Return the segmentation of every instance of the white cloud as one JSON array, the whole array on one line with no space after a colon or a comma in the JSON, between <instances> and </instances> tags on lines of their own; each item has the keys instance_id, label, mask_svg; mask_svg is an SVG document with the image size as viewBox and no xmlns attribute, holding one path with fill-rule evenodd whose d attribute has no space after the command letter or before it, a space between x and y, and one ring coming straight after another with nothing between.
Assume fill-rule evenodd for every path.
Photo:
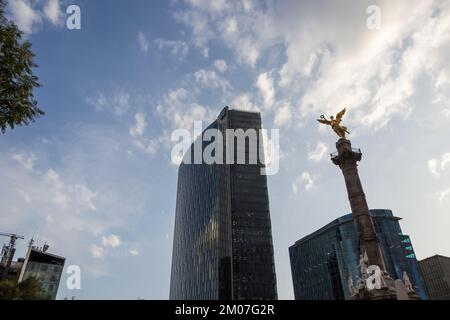
<instances>
[{"instance_id":1,"label":"white cloud","mask_svg":"<svg viewBox=\"0 0 450 320\"><path fill-rule=\"evenodd\" d=\"M32 199L28 192L25 191L20 188L16 188L17 192L23 196L23 200L28 203L29 203L33 200Z\"/></svg>"},{"instance_id":2,"label":"white cloud","mask_svg":"<svg viewBox=\"0 0 450 320\"><path fill-rule=\"evenodd\" d=\"M247 111L259 111L259 109L252 101L252 97L250 93L247 92L245 93L240 94L234 98L230 107L231 107L235 109Z\"/></svg>"},{"instance_id":3,"label":"white cloud","mask_svg":"<svg viewBox=\"0 0 450 320\"><path fill-rule=\"evenodd\" d=\"M115 248L121 245L121 242L120 237L114 234L110 234L109 236L103 236L102 239L102 244L104 247L108 247Z\"/></svg>"},{"instance_id":4,"label":"white cloud","mask_svg":"<svg viewBox=\"0 0 450 320\"><path fill-rule=\"evenodd\" d=\"M86 102L94 107L94 110L98 112L101 111L105 110L106 106L107 108L109 104L107 100L105 95L101 92L97 92L95 95L95 96L88 97L86 98Z\"/></svg>"},{"instance_id":5,"label":"white cloud","mask_svg":"<svg viewBox=\"0 0 450 320\"><path fill-rule=\"evenodd\" d=\"M120 116L126 113L131 108L130 103L130 94L125 91L121 90L117 92L116 92L113 98L112 105L113 105L114 113L118 116Z\"/></svg>"},{"instance_id":6,"label":"white cloud","mask_svg":"<svg viewBox=\"0 0 450 320\"><path fill-rule=\"evenodd\" d=\"M53 200L52 198L53 203L63 208L67 208L67 206L69 201L69 197L66 193L56 190L58 191L54 191L53 196Z\"/></svg>"},{"instance_id":7,"label":"white cloud","mask_svg":"<svg viewBox=\"0 0 450 320\"><path fill-rule=\"evenodd\" d=\"M429 159L427 163L428 168L431 173L436 176L438 176L441 174L438 171L439 164L439 160L437 159Z\"/></svg>"},{"instance_id":8,"label":"white cloud","mask_svg":"<svg viewBox=\"0 0 450 320\"><path fill-rule=\"evenodd\" d=\"M148 53L149 49L150 49L150 45L148 40L146 36L145 36L143 32L139 32L138 35L138 41L141 52L145 53L144 54Z\"/></svg>"},{"instance_id":9,"label":"white cloud","mask_svg":"<svg viewBox=\"0 0 450 320\"><path fill-rule=\"evenodd\" d=\"M437 78L434 85L436 87L434 88L441 89L450 88L450 77L447 71L448 70L441 70L437 77Z\"/></svg>"},{"instance_id":10,"label":"white cloud","mask_svg":"<svg viewBox=\"0 0 450 320\"><path fill-rule=\"evenodd\" d=\"M237 35L238 31L238 23L236 17L233 17L231 16L229 17L223 21L221 27L222 27L222 31L229 37L231 37Z\"/></svg>"},{"instance_id":11,"label":"white cloud","mask_svg":"<svg viewBox=\"0 0 450 320\"><path fill-rule=\"evenodd\" d=\"M212 119L215 115L205 107L197 103L195 97L186 89L181 87L168 92L157 107L157 113L161 116L163 121L170 130L181 128L192 130L194 121L207 121Z\"/></svg>"},{"instance_id":12,"label":"white cloud","mask_svg":"<svg viewBox=\"0 0 450 320\"><path fill-rule=\"evenodd\" d=\"M265 107L272 106L275 96L275 89L281 88L292 106L298 106L300 118L305 118L313 115L336 112L339 106L349 106L349 113L346 120L353 129L353 133L378 130L387 125L394 117L407 118L417 106L412 99L417 89L417 81L423 73L433 80L434 96L444 95L449 82L449 73L446 67L450 50L450 7L447 2L426 0L414 7L407 1L383 1L378 4L382 8L383 18L381 29L374 32L366 27L366 10L371 1L361 1L346 7L334 1L315 3L289 1L278 3L274 6L244 1L235 1L222 6L217 10L202 2L186 1L192 6L185 10L178 10L175 14L175 19L191 28L194 45L205 46L214 41L234 51L239 61L255 66L264 52L270 53L272 48L278 49L277 44L283 44L287 60L275 71L280 78L276 84L271 74L260 75L258 88L262 94Z\"/></svg>"},{"instance_id":13,"label":"white cloud","mask_svg":"<svg viewBox=\"0 0 450 320\"><path fill-rule=\"evenodd\" d=\"M149 138L145 144L140 141L136 141L135 144L140 149L145 150L150 154L156 154L156 148L162 147L169 150L173 143L171 140L171 132L178 129L187 129L191 134L191 139L195 139L198 137L194 135L199 132L194 132L194 122L199 122L203 125L205 123L209 124L212 120L216 118L218 110L204 106L199 104L195 95L196 90L192 88L188 91L184 86L167 92L160 100L156 108L156 114L159 118L163 127L161 135L155 138ZM174 162L170 161L171 165L178 162ZM178 156L180 162L182 155Z\"/></svg>"},{"instance_id":14,"label":"white cloud","mask_svg":"<svg viewBox=\"0 0 450 320\"><path fill-rule=\"evenodd\" d=\"M93 244L90 248L90 251L93 257L96 258L103 258L105 253L105 251L103 247Z\"/></svg>"},{"instance_id":15,"label":"white cloud","mask_svg":"<svg viewBox=\"0 0 450 320\"><path fill-rule=\"evenodd\" d=\"M203 10L216 12L220 13L221 12L226 8L227 8L227 4L226 0L217 0L213 1L207 0L184 0L188 3L193 6Z\"/></svg>"},{"instance_id":16,"label":"white cloud","mask_svg":"<svg viewBox=\"0 0 450 320\"><path fill-rule=\"evenodd\" d=\"M227 69L227 63L223 60L216 60L215 59L214 64L213 64L217 71L221 72L222 73L226 71Z\"/></svg>"},{"instance_id":17,"label":"white cloud","mask_svg":"<svg viewBox=\"0 0 450 320\"><path fill-rule=\"evenodd\" d=\"M275 112L275 116L274 121L275 126L285 126L290 124L291 123L292 117L291 107L288 103L284 103L282 106L277 108Z\"/></svg>"},{"instance_id":18,"label":"white cloud","mask_svg":"<svg viewBox=\"0 0 450 320\"><path fill-rule=\"evenodd\" d=\"M32 171L33 169L34 164L37 159L33 153L32 155L32 153L28 155L24 153L18 153L12 155L12 158L18 162L28 170Z\"/></svg>"},{"instance_id":19,"label":"white cloud","mask_svg":"<svg viewBox=\"0 0 450 320\"><path fill-rule=\"evenodd\" d=\"M209 48L207 46L203 45L199 45L198 48L200 49L201 53L202 54L204 58L209 58Z\"/></svg>"},{"instance_id":20,"label":"white cloud","mask_svg":"<svg viewBox=\"0 0 450 320\"><path fill-rule=\"evenodd\" d=\"M243 1L230 1L219 4L214 1L199 1L186 1L191 6L184 10L179 10L175 12L175 20L186 25L192 29L194 45L200 48L206 47L209 42L219 42L234 51L239 61L254 67L264 50L274 45L277 32L273 20L273 16L272 9L261 3L253 3L247 0Z\"/></svg>"},{"instance_id":21,"label":"white cloud","mask_svg":"<svg viewBox=\"0 0 450 320\"><path fill-rule=\"evenodd\" d=\"M67 184L62 180L57 172L50 168L43 177L48 195L52 195L52 202L62 208L66 208L70 206L87 209L94 212L96 209L94 202L97 193L91 190L85 183Z\"/></svg>"},{"instance_id":22,"label":"white cloud","mask_svg":"<svg viewBox=\"0 0 450 320\"><path fill-rule=\"evenodd\" d=\"M140 139L135 139L134 138L133 143L137 148L141 150L145 153L152 156L156 154L159 148L159 142L157 139L145 138L138 138Z\"/></svg>"},{"instance_id":23,"label":"white cloud","mask_svg":"<svg viewBox=\"0 0 450 320\"><path fill-rule=\"evenodd\" d=\"M322 142L318 142L318 143L315 149L309 152L308 157L311 160L317 162L323 159L326 154L328 150L328 148L326 144Z\"/></svg>"},{"instance_id":24,"label":"white cloud","mask_svg":"<svg viewBox=\"0 0 450 320\"><path fill-rule=\"evenodd\" d=\"M309 190L313 187L314 183L314 178L311 174L307 172L303 172L301 176L302 181L304 182L305 190Z\"/></svg>"},{"instance_id":25,"label":"white cloud","mask_svg":"<svg viewBox=\"0 0 450 320\"><path fill-rule=\"evenodd\" d=\"M302 185L306 191L308 191L314 186L315 178L315 177L308 172L304 171L301 175L296 177L292 183L292 189L294 194L298 194Z\"/></svg>"},{"instance_id":26,"label":"white cloud","mask_svg":"<svg viewBox=\"0 0 450 320\"><path fill-rule=\"evenodd\" d=\"M52 216L53 215L47 214L45 218L46 221L50 224L54 224L54 220Z\"/></svg>"},{"instance_id":27,"label":"white cloud","mask_svg":"<svg viewBox=\"0 0 450 320\"><path fill-rule=\"evenodd\" d=\"M135 118L136 122L135 123L129 130L130 135L134 137L141 136L143 135L144 131L145 128L147 124L145 119L145 115L142 113L139 112L135 114Z\"/></svg>"},{"instance_id":28,"label":"white cloud","mask_svg":"<svg viewBox=\"0 0 450 320\"><path fill-rule=\"evenodd\" d=\"M442 156L441 161L441 170L443 170L443 171L447 168L450 163L450 153L446 153Z\"/></svg>"},{"instance_id":29,"label":"white cloud","mask_svg":"<svg viewBox=\"0 0 450 320\"><path fill-rule=\"evenodd\" d=\"M448 152L443 154L440 158L436 158L428 160L427 165L430 172L432 174L437 177L441 175L442 172L446 170L446 169L450 164L450 152Z\"/></svg>"},{"instance_id":30,"label":"white cloud","mask_svg":"<svg viewBox=\"0 0 450 320\"><path fill-rule=\"evenodd\" d=\"M42 22L42 18L38 12L34 10L31 4L28 0L9 0L9 7L11 11L13 21L18 25L19 29L23 31L26 34L31 34L36 26Z\"/></svg>"},{"instance_id":31,"label":"white cloud","mask_svg":"<svg viewBox=\"0 0 450 320\"><path fill-rule=\"evenodd\" d=\"M272 76L267 72L263 73L261 73L258 77L256 83L256 85L263 99L264 103L264 105L267 109L272 107L273 103L274 103L275 91Z\"/></svg>"},{"instance_id":32,"label":"white cloud","mask_svg":"<svg viewBox=\"0 0 450 320\"><path fill-rule=\"evenodd\" d=\"M215 88L220 88L223 90L230 88L230 85L228 81L220 76L214 71L212 70L200 69L194 73L194 76L197 82L201 84L203 87L212 88L217 89Z\"/></svg>"},{"instance_id":33,"label":"white cloud","mask_svg":"<svg viewBox=\"0 0 450 320\"><path fill-rule=\"evenodd\" d=\"M46 5L43 9L44 14L45 16L52 24L57 25L62 25L62 13L60 7L60 1L58 0L48 0L47 4Z\"/></svg>"},{"instance_id":34,"label":"white cloud","mask_svg":"<svg viewBox=\"0 0 450 320\"><path fill-rule=\"evenodd\" d=\"M66 140L68 145L62 152L63 156L58 162L58 167L49 167L44 160L35 160L33 165L26 166L14 159L13 154L21 154L29 156L32 152L27 153L23 151L8 152L4 150L0 156L0 191L2 207L12 214L6 215L0 215L0 224L8 230L15 230L19 225L23 233L29 236L36 231L38 236L45 236L51 246L53 253L64 255L69 252L68 261L72 261L81 266L87 276L103 276L109 267L98 260L92 262L92 254L102 258L106 252L99 244L92 248L92 244L97 242L100 234L108 235L112 228L117 229L123 226L123 216L117 212L133 212L134 209L122 207L122 201L110 193L114 192L109 184L106 188L103 176L101 185L96 182L96 177L91 175L86 181L80 167L84 163L95 170L104 170L104 165L99 166L94 162L86 162L82 155L86 154L86 149L96 150L95 158L102 157L106 159L104 152L105 146L96 142L92 143L100 138L107 141L108 149L111 149L110 141L115 139L100 136L85 130L80 130L79 135L86 134L89 143L71 144L70 140ZM95 191L99 188L104 188L105 192ZM50 147L57 148L58 143Z\"/></svg>"},{"instance_id":35,"label":"white cloud","mask_svg":"<svg viewBox=\"0 0 450 320\"><path fill-rule=\"evenodd\" d=\"M75 184L74 186L70 186L68 191L77 196L75 198L79 205L80 205L92 211L98 210L94 204L94 201L97 195L97 193L91 190L87 185L83 183L84 184Z\"/></svg>"},{"instance_id":36,"label":"white cloud","mask_svg":"<svg viewBox=\"0 0 450 320\"><path fill-rule=\"evenodd\" d=\"M202 121L206 120L207 110L206 108L198 104L194 103L190 105L190 109L186 110L188 111L183 114L181 113L176 113L174 119L176 124L178 124L180 128L184 127L185 128L192 128L192 123L195 121Z\"/></svg>"},{"instance_id":37,"label":"white cloud","mask_svg":"<svg viewBox=\"0 0 450 320\"><path fill-rule=\"evenodd\" d=\"M59 176L54 170L50 168L47 172L45 178L49 181L57 188L61 188L63 187L63 183L60 180Z\"/></svg>"},{"instance_id":38,"label":"white cloud","mask_svg":"<svg viewBox=\"0 0 450 320\"><path fill-rule=\"evenodd\" d=\"M450 197L450 187L449 189L442 191L438 193L438 198L439 202L443 202L449 195Z\"/></svg>"},{"instance_id":39,"label":"white cloud","mask_svg":"<svg viewBox=\"0 0 450 320\"><path fill-rule=\"evenodd\" d=\"M128 252L133 256L138 256L140 254L138 250L137 249L133 249Z\"/></svg>"},{"instance_id":40,"label":"white cloud","mask_svg":"<svg viewBox=\"0 0 450 320\"><path fill-rule=\"evenodd\" d=\"M121 116L127 113L131 108L131 98L130 93L123 89L118 89L111 94L112 98L108 99L104 93L98 92L94 95L86 98L86 102L94 107L94 110L98 112L103 111L109 110L117 116Z\"/></svg>"},{"instance_id":41,"label":"white cloud","mask_svg":"<svg viewBox=\"0 0 450 320\"><path fill-rule=\"evenodd\" d=\"M361 1L351 6L342 6L336 2L308 5L300 2L293 6L286 6L286 10L279 13L285 18L277 20L282 33L285 34L287 60L280 72L280 85L287 87L291 92L298 92L296 97L301 99L300 112L302 117L324 113L335 113L337 106L351 106L348 122L361 131L382 129L393 117L407 118L416 106L411 99L417 88L417 80L423 73L433 78L439 73L443 65L447 63L445 57L449 47L450 33L450 8L445 2L423 1L417 6L412 6L406 1L382 1L380 4L383 14L382 28L375 32L365 29L365 10L368 2ZM354 27L359 18L361 22L361 28ZM321 19L312 19L317 13L321 14ZM335 21L332 23L324 23L324 21ZM301 86L302 92L297 91Z\"/></svg>"},{"instance_id":42,"label":"white cloud","mask_svg":"<svg viewBox=\"0 0 450 320\"><path fill-rule=\"evenodd\" d=\"M48 21L52 24L59 27L63 26L63 14L61 10L60 0L48 0L44 1L26 0L10 0L8 4L9 10L11 14L11 18L26 35L29 35L37 31L40 26L41 26L44 19Z\"/></svg>"},{"instance_id":43,"label":"white cloud","mask_svg":"<svg viewBox=\"0 0 450 320\"><path fill-rule=\"evenodd\" d=\"M158 49L163 50L168 50L170 54L179 58L182 59L189 53L189 47L186 42L178 40L167 40L158 38L154 40L154 42Z\"/></svg>"}]
</instances>

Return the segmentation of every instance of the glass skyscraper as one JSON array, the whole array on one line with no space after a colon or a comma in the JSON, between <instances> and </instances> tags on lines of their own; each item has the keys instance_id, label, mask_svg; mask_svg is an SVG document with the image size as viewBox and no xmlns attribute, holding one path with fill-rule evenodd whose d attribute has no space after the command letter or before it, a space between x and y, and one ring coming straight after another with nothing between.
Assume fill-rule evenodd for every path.
<instances>
[{"instance_id":1,"label":"glass skyscraper","mask_svg":"<svg viewBox=\"0 0 450 320\"><path fill-rule=\"evenodd\" d=\"M219 164L208 164L203 161L199 164L186 163L191 151L196 148L195 144L200 143L202 151L209 145L202 140L205 131L192 146L187 156L179 168L170 289L170 299L277 299L277 294L271 226L266 176L261 174L261 170L265 166L259 161L252 165L249 160L252 153L262 151L262 139L257 135L258 144L256 148L249 145L250 138L245 140L245 164ZM216 129L222 132L225 140L227 129L261 129L261 118L259 113L230 110L226 106L219 116L207 129ZM242 146L233 139L232 157L237 160L237 152L242 151ZM224 142L223 155L230 154L229 146Z\"/></svg>"},{"instance_id":2,"label":"glass skyscraper","mask_svg":"<svg viewBox=\"0 0 450 320\"><path fill-rule=\"evenodd\" d=\"M355 284L356 278L360 276L358 267L359 259L359 248L357 231L351 213L335 220L313 233L297 241L289 250L295 298L299 300L342 300L350 298L348 282L350 276ZM427 295L424 282L420 272L418 264L410 238L402 233L399 222L400 218L394 216L391 210L377 209L370 211L374 222L377 235L379 239L386 266L387 271L394 279L403 279L403 271L406 271L418 295L423 299L427 299Z\"/></svg>"}]
</instances>

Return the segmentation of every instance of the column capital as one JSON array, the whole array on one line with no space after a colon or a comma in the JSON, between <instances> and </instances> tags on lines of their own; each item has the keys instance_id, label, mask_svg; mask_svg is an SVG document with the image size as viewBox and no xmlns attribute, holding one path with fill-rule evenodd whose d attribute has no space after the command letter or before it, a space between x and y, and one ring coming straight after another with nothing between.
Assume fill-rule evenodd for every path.
<instances>
[{"instance_id":1,"label":"column capital","mask_svg":"<svg viewBox=\"0 0 450 320\"><path fill-rule=\"evenodd\" d=\"M362 153L360 149L352 148L350 140L344 139L342 138L337 141L336 144L337 151L331 154L330 154L332 162L336 165L340 166L345 163L355 163L362 159Z\"/></svg>"}]
</instances>

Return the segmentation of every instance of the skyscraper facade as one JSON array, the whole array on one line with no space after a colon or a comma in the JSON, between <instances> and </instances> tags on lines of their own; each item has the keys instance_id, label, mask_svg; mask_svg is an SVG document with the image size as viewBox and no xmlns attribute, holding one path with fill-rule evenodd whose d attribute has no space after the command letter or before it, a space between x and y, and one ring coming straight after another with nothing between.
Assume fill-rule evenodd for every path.
<instances>
[{"instance_id":1,"label":"skyscraper facade","mask_svg":"<svg viewBox=\"0 0 450 320\"><path fill-rule=\"evenodd\" d=\"M243 152L242 147L245 146L245 164L216 163L208 164L203 161L198 164L185 163L187 158L192 159L191 151L195 149L195 144L199 142L201 151L209 145L202 140L207 129L218 129L225 138L227 129L257 130L261 129L261 118L259 113L230 110L226 106L219 116L192 145L188 155L179 167L173 247L170 294L170 299L276 299L277 295L271 225L266 176L260 173L264 165L260 160L255 164L248 161L252 153L262 151L262 139L257 135L257 148L251 146L250 139L245 139L245 144L238 146L236 139L229 143L224 143L223 155L229 154L236 161L238 152Z\"/></svg>"},{"instance_id":2,"label":"skyscraper facade","mask_svg":"<svg viewBox=\"0 0 450 320\"><path fill-rule=\"evenodd\" d=\"M439 255L435 255L433 256L419 261L419 266L425 282L430 299L435 300L450 300L450 257L447 257Z\"/></svg>"},{"instance_id":3,"label":"skyscraper facade","mask_svg":"<svg viewBox=\"0 0 450 320\"><path fill-rule=\"evenodd\" d=\"M360 276L358 267L359 257L359 248L357 231L351 213L335 220L313 233L297 241L289 250L295 298L299 300L342 300L349 299L351 295L348 286L350 276L353 282ZM409 236L402 233L399 222L400 218L394 216L391 210L378 209L370 211L375 227L388 273L395 279L403 279L403 270L408 274L417 294L423 299L428 299L423 279L420 273L417 260Z\"/></svg>"}]
</instances>

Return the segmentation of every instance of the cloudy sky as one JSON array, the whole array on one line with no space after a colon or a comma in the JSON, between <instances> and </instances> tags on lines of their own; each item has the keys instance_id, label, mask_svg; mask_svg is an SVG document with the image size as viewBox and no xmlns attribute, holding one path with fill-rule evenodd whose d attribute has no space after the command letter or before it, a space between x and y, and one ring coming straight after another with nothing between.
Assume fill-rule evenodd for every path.
<instances>
[{"instance_id":1,"label":"cloudy sky","mask_svg":"<svg viewBox=\"0 0 450 320\"><path fill-rule=\"evenodd\" d=\"M450 255L450 140L450 1L365 1L275 1L175 0L169 1L121 0L9 0L8 14L21 28L32 43L38 65L36 72L43 86L35 93L46 115L33 124L10 131L0 137L0 223L2 232L17 232L29 238L34 234L38 244L49 243L51 252L67 257L67 265L80 265L82 273L82 290L67 290L63 277L58 297L168 299L177 177L177 167L170 162L170 133L177 128L192 129L193 120L203 120L205 127L226 105L238 109L260 110L264 128L280 128L280 172L268 178L279 298L293 299L288 247L297 240L350 210L342 174L329 160L336 138L327 128L321 128L315 120L321 114L334 114L347 105L346 123L354 146L363 150L360 172L370 208L390 208L401 218L403 231L411 236L418 258L437 254ZM81 30L67 30L66 9L70 3L81 7ZM373 11L366 11L371 4L380 8L381 20L374 20ZM27 240L19 243L18 254L24 254Z\"/></svg>"}]
</instances>

